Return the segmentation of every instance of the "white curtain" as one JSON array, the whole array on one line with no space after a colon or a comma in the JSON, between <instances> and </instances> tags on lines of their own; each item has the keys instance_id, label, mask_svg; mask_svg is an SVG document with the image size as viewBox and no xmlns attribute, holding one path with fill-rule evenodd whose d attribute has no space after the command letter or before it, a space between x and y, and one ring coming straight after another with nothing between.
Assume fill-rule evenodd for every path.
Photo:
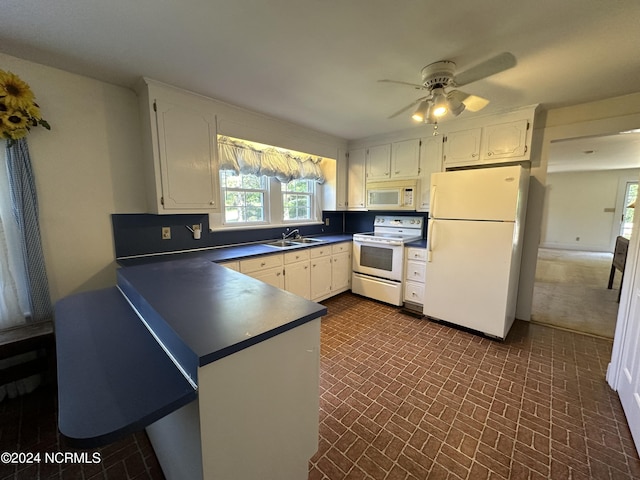
<instances>
[{"instance_id":1,"label":"white curtain","mask_svg":"<svg viewBox=\"0 0 640 480\"><path fill-rule=\"evenodd\" d=\"M18 227L12 212L10 200L4 149L0 149L0 156L0 283L0 330L14 326L26 323L25 313L29 311L24 266L19 237Z\"/></svg>"},{"instance_id":2,"label":"white curtain","mask_svg":"<svg viewBox=\"0 0 640 480\"><path fill-rule=\"evenodd\" d=\"M26 316L29 312L29 303L26 284L26 279L17 223L13 214L11 206L4 148L0 148L0 330L24 324L26 323ZM0 402L6 398L12 398L32 392L41 382L41 375L38 374L2 385L0 385ZM11 358L0 359L0 369L10 367L37 358L37 352L28 352Z\"/></svg>"},{"instance_id":3,"label":"white curtain","mask_svg":"<svg viewBox=\"0 0 640 480\"><path fill-rule=\"evenodd\" d=\"M309 155L295 155L288 151L272 147L259 149L252 145L237 139L222 136L218 138L219 160L221 170L232 170L239 173L247 174L264 175L277 178L281 182L285 183L295 179L306 179L313 180L319 183L323 183L325 179L320 166L320 158L315 158Z\"/></svg>"}]
</instances>

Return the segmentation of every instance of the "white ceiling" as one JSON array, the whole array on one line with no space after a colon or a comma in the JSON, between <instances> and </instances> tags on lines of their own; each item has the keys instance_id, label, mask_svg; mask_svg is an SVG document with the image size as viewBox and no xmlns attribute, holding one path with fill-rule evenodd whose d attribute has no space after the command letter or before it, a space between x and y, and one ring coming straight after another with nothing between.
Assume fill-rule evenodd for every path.
<instances>
[{"instance_id":1,"label":"white ceiling","mask_svg":"<svg viewBox=\"0 0 640 480\"><path fill-rule=\"evenodd\" d=\"M410 87L376 82L386 77L420 84L420 70L424 65L443 59L455 61L460 72L505 50L515 54L517 67L461 88L492 100L483 114L538 102L548 109L640 91L640 0L540 0L523 2L510 0L461 0L454 4L429 0L109 0L3 0L0 18L0 50L4 53L121 85L132 86L137 78L145 76L350 140L412 127L410 111L392 120L385 118L421 95Z\"/></svg>"},{"instance_id":2,"label":"white ceiling","mask_svg":"<svg viewBox=\"0 0 640 480\"><path fill-rule=\"evenodd\" d=\"M584 171L640 168L640 130L612 135L588 137L552 142L549 152L548 173Z\"/></svg>"}]
</instances>

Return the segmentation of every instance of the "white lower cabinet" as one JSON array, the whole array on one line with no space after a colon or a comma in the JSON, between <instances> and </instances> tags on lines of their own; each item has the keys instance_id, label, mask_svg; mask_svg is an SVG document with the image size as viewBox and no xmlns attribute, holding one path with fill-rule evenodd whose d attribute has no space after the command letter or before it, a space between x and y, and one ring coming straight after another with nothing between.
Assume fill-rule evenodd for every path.
<instances>
[{"instance_id":1,"label":"white lower cabinet","mask_svg":"<svg viewBox=\"0 0 640 480\"><path fill-rule=\"evenodd\" d=\"M297 250L284 254L284 289L289 292L293 293L306 299L311 299L311 273L308 250Z\"/></svg>"},{"instance_id":2,"label":"white lower cabinet","mask_svg":"<svg viewBox=\"0 0 640 480\"><path fill-rule=\"evenodd\" d=\"M351 241L304 249L298 249L278 254L270 254L239 261L230 261L220 262L220 265L240 272L271 285L310 300L320 301L350 289L352 265L351 258Z\"/></svg>"},{"instance_id":3,"label":"white lower cabinet","mask_svg":"<svg viewBox=\"0 0 640 480\"><path fill-rule=\"evenodd\" d=\"M331 267L332 271L331 275L331 290L332 296L350 289L351 283L352 264L351 259L351 242L337 244L332 246L332 262Z\"/></svg>"},{"instance_id":4,"label":"white lower cabinet","mask_svg":"<svg viewBox=\"0 0 640 480\"><path fill-rule=\"evenodd\" d=\"M319 247L310 249L311 281L311 299L317 301L331 297L331 282L332 278L331 265L331 246Z\"/></svg>"},{"instance_id":5,"label":"white lower cabinet","mask_svg":"<svg viewBox=\"0 0 640 480\"><path fill-rule=\"evenodd\" d=\"M254 278L281 289L284 289L283 254L277 254L273 255L267 255L240 261L240 272L248 275Z\"/></svg>"},{"instance_id":6,"label":"white lower cabinet","mask_svg":"<svg viewBox=\"0 0 640 480\"><path fill-rule=\"evenodd\" d=\"M404 297L405 307L421 313L424 302L426 266L426 249L422 248L407 247L405 250L405 262Z\"/></svg>"},{"instance_id":7,"label":"white lower cabinet","mask_svg":"<svg viewBox=\"0 0 640 480\"><path fill-rule=\"evenodd\" d=\"M311 299L314 301L321 301L349 289L351 280L351 242L344 242L324 247L318 247L310 249L311 279Z\"/></svg>"}]
</instances>

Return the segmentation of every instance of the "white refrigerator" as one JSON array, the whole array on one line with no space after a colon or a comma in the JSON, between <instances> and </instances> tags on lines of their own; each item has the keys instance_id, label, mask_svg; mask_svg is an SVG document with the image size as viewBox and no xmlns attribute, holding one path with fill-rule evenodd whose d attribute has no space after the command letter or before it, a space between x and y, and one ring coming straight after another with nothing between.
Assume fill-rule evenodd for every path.
<instances>
[{"instance_id":1,"label":"white refrigerator","mask_svg":"<svg viewBox=\"0 0 640 480\"><path fill-rule=\"evenodd\" d=\"M471 329L499 339L505 339L514 321L520 269L524 220L529 182L529 171L518 165L434 173L431 177L431 197L427 236L427 258L424 305L424 315Z\"/></svg>"}]
</instances>

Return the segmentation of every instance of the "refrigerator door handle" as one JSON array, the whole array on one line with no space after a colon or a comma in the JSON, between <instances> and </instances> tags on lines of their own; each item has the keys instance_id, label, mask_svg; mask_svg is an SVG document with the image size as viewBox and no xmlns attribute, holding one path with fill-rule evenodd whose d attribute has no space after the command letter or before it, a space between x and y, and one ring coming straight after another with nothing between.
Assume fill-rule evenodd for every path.
<instances>
[{"instance_id":1,"label":"refrigerator door handle","mask_svg":"<svg viewBox=\"0 0 640 480\"><path fill-rule=\"evenodd\" d=\"M431 210L430 215L431 219L436 217L435 212L435 207L436 195L437 185L432 185L432 187L430 193L430 210Z\"/></svg>"},{"instance_id":2,"label":"refrigerator door handle","mask_svg":"<svg viewBox=\"0 0 640 480\"><path fill-rule=\"evenodd\" d=\"M435 221L433 218L428 221L427 245L427 262L431 262L432 260L432 255L433 237L434 225Z\"/></svg>"}]
</instances>

